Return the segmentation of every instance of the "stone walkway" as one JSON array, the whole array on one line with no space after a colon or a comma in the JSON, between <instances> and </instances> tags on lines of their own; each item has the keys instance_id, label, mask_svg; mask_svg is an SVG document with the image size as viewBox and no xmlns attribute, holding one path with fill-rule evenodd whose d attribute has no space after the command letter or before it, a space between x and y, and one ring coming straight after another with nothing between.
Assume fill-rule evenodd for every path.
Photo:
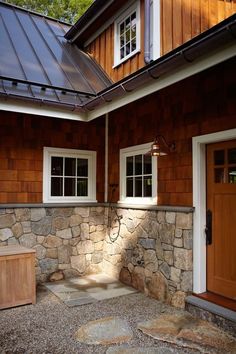
<instances>
[{"instance_id":1,"label":"stone walkway","mask_svg":"<svg viewBox=\"0 0 236 354\"><path fill-rule=\"evenodd\" d=\"M72 278L67 280L47 283L45 283L45 286L64 302L68 306L70 307L83 305L97 302L98 301L117 297L131 294L137 292L137 290L124 284L113 278L105 274L101 273L100 274L83 276L83 277Z\"/></svg>"},{"instance_id":2,"label":"stone walkway","mask_svg":"<svg viewBox=\"0 0 236 354\"><path fill-rule=\"evenodd\" d=\"M207 322L195 318L186 312L179 314L177 310L175 314L163 314L153 319L138 324L137 328L147 335L161 342L166 342L177 345L181 347L198 350L196 352L207 353L236 353L236 339ZM127 343L133 338L133 333L128 322L118 317L110 317L91 321L79 328L75 335L76 340L80 342L92 345L107 345ZM111 347L105 353L127 354L137 353L144 354L151 353L161 354L174 353L172 349L163 347L157 348L132 348L124 347Z\"/></svg>"},{"instance_id":3,"label":"stone walkway","mask_svg":"<svg viewBox=\"0 0 236 354\"><path fill-rule=\"evenodd\" d=\"M21 306L0 311L0 354L7 354L17 353L22 354L107 354L194 354L205 353L216 354L235 353L235 338L230 337L225 333L206 322L199 321L190 316L188 312L174 308L156 300L148 297L141 293L133 293L128 295L111 298L84 305L69 307L43 285L37 289L37 301L35 305Z\"/></svg>"}]
</instances>

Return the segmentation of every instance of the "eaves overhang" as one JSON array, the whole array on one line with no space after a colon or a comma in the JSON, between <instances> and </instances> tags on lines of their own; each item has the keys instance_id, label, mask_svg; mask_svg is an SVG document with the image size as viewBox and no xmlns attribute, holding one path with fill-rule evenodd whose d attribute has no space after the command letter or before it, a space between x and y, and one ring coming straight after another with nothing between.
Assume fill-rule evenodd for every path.
<instances>
[{"instance_id":1,"label":"eaves overhang","mask_svg":"<svg viewBox=\"0 0 236 354\"><path fill-rule=\"evenodd\" d=\"M205 70L222 62L236 56L236 13L230 17L208 30L194 38L141 69L104 90L100 92L95 98L91 99L83 105L84 110L87 111L87 120L95 119L101 115L105 114L134 101L200 72Z\"/></svg>"},{"instance_id":2,"label":"eaves overhang","mask_svg":"<svg viewBox=\"0 0 236 354\"><path fill-rule=\"evenodd\" d=\"M21 104L17 97L8 97L0 96L0 109L9 110L66 119L73 119L85 121L89 121L108 113L155 92L216 65L231 58L236 56L236 14L208 30L192 39L181 46L152 62L148 65L116 83L111 85L97 93L94 97L87 100L80 105L74 106L64 106L60 104L56 106L44 100L40 100L36 103L32 100L21 99Z\"/></svg>"}]
</instances>

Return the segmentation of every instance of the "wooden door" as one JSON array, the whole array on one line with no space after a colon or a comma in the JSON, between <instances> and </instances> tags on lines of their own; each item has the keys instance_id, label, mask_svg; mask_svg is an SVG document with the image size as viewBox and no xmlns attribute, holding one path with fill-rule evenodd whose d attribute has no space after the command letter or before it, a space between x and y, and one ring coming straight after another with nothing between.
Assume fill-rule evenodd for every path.
<instances>
[{"instance_id":1,"label":"wooden door","mask_svg":"<svg viewBox=\"0 0 236 354\"><path fill-rule=\"evenodd\" d=\"M212 243L207 246L207 290L220 295L236 300L236 139L231 141L207 145L207 209L212 211Z\"/></svg>"}]
</instances>

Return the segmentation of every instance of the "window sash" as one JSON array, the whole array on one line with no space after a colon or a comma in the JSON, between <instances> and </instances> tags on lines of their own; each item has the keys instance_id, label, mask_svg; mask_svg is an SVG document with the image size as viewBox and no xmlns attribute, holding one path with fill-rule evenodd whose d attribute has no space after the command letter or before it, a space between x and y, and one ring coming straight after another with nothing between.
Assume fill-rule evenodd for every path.
<instances>
[{"instance_id":1,"label":"window sash","mask_svg":"<svg viewBox=\"0 0 236 354\"><path fill-rule=\"evenodd\" d=\"M49 148L45 147L44 150L43 183L43 201L48 203L53 202L57 203L68 202L96 202L96 152L87 150L62 149L58 148ZM52 164L53 158L62 158L63 163L63 167L57 169L55 164L55 171L52 170ZM74 161L68 161L67 171L66 172L65 165L66 160L71 158L76 160ZM58 186L54 185L58 182ZM54 186L54 192L52 191ZM73 166L74 162L75 166Z\"/></svg>"},{"instance_id":2,"label":"window sash","mask_svg":"<svg viewBox=\"0 0 236 354\"><path fill-rule=\"evenodd\" d=\"M126 148L120 150L120 198L119 203L136 204L157 204L157 160L155 157L151 157L151 173L144 171L144 165L142 162L142 173L136 174L134 164L135 156L142 155L142 161L144 161L145 155L150 149L152 143L151 142L147 144L137 145L132 147ZM132 193L127 190L127 179L131 179L134 185L136 177L142 177L142 196L135 196L135 191L134 186L130 187L130 191L132 188ZM149 183L147 179L152 176L151 189L151 196L144 195L149 193L146 188L146 194L145 192L145 178L147 183ZM133 171L131 175L131 166L129 172L127 170L127 160L131 158L133 159Z\"/></svg>"}]
</instances>

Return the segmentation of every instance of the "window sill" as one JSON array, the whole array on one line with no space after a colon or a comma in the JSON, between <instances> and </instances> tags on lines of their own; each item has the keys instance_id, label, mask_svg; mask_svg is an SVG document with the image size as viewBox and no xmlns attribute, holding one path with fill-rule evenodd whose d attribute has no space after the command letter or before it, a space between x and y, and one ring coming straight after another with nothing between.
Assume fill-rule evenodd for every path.
<instances>
[{"instance_id":1,"label":"window sill","mask_svg":"<svg viewBox=\"0 0 236 354\"><path fill-rule=\"evenodd\" d=\"M157 198L146 198L148 199L142 198L127 198L118 201L117 204L134 205L148 205L152 206L153 205L157 205Z\"/></svg>"},{"instance_id":2,"label":"window sill","mask_svg":"<svg viewBox=\"0 0 236 354\"><path fill-rule=\"evenodd\" d=\"M112 69L116 68L127 61L128 60L130 59L137 54L141 52L141 50L140 49L136 49L136 50L121 60L116 62L112 67ZM116 52L115 55L116 57Z\"/></svg>"}]
</instances>

